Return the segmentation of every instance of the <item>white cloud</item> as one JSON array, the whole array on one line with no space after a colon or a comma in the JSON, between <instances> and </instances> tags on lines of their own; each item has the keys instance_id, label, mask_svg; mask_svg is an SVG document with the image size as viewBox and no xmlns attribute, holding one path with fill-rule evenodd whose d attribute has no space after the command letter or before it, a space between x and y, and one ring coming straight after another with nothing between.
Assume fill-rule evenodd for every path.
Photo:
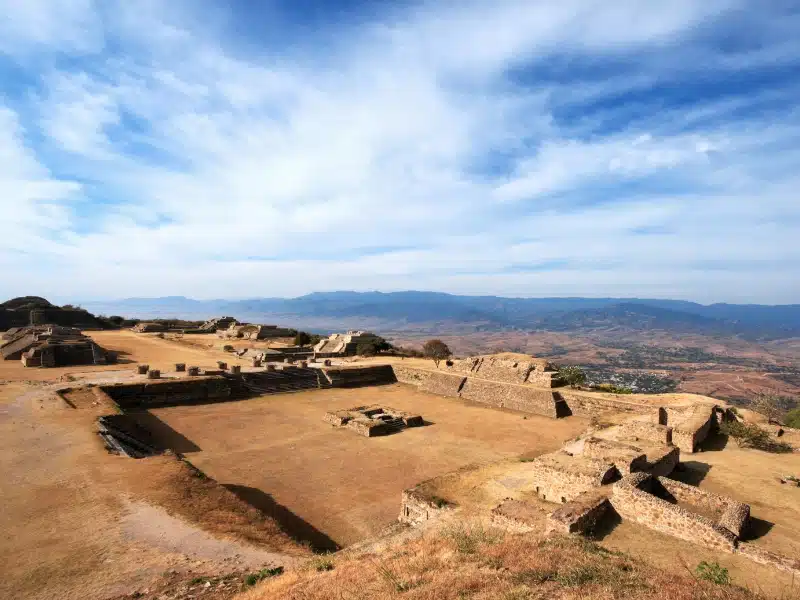
<instances>
[{"instance_id":1,"label":"white cloud","mask_svg":"<svg viewBox=\"0 0 800 600\"><path fill-rule=\"evenodd\" d=\"M460 292L529 295L586 294L665 295L707 299L793 300L798 286L769 265L800 265L789 225L800 217L791 189L797 182L796 114L783 110L771 128L760 113L732 116L761 102L787 101L781 89L681 105L650 102L643 115L623 101L627 93L643 93L663 77L676 82L701 59L720 66L727 60L691 38L737 3L679 1L656 6L626 0L613 4L573 0L556 3L509 0L501 3L429 3L387 21L342 31L333 47L276 48L267 41L260 53L204 26L197 5L61 3L65 30L53 30L49 8L33 5L12 15L14 34L26 56L82 55L68 66L52 64L24 94L9 98L19 109L1 120L0 156L12 157L0 170L4 202L25 207L11 237L0 241L0 253L25 248L52 283L49 293L75 298L181 294L201 297L287 295L326 289L437 289ZM601 118L588 113L568 122L561 113L606 102ZM29 275L6 285L6 295L25 293ZM715 261L728 262L730 270L702 270ZM558 263L565 266L545 273L534 266ZM604 64L609 76L592 72L593 64ZM792 41L777 31L776 48ZM743 292L742 277L753 283Z\"/></svg>"}]
</instances>

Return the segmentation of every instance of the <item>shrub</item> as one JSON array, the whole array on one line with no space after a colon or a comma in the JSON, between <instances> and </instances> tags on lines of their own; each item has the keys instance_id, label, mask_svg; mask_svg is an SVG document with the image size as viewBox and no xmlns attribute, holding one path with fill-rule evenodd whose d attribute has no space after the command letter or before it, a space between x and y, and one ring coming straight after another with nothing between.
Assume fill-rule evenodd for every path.
<instances>
[{"instance_id":1,"label":"shrub","mask_svg":"<svg viewBox=\"0 0 800 600\"><path fill-rule=\"evenodd\" d=\"M787 427L795 428L800 429L800 407L789 411L784 418L784 422Z\"/></svg>"},{"instance_id":2,"label":"shrub","mask_svg":"<svg viewBox=\"0 0 800 600\"><path fill-rule=\"evenodd\" d=\"M356 348L356 352L359 356L363 356L367 357L374 356L378 353L378 347L376 343L370 342L358 344Z\"/></svg>"},{"instance_id":3,"label":"shrub","mask_svg":"<svg viewBox=\"0 0 800 600\"><path fill-rule=\"evenodd\" d=\"M715 562L709 563L705 561L701 561L698 565L695 571L696 575L699 579L711 582L720 585L726 585L730 584L730 577L727 569Z\"/></svg>"},{"instance_id":4,"label":"shrub","mask_svg":"<svg viewBox=\"0 0 800 600\"><path fill-rule=\"evenodd\" d=\"M586 382L586 374L579 366L568 365L560 368L557 376L567 384L573 387L576 387Z\"/></svg>"},{"instance_id":5,"label":"shrub","mask_svg":"<svg viewBox=\"0 0 800 600\"><path fill-rule=\"evenodd\" d=\"M249 587L253 586L257 583L265 579L282 574L284 570L281 566L273 568L265 568L256 573L249 574L245 579L245 585Z\"/></svg>"},{"instance_id":6,"label":"shrub","mask_svg":"<svg viewBox=\"0 0 800 600\"><path fill-rule=\"evenodd\" d=\"M316 571L321 572L330 571L334 569L334 564L332 560L326 555L315 558L313 561L313 566Z\"/></svg>"},{"instance_id":7,"label":"shrub","mask_svg":"<svg viewBox=\"0 0 800 600\"><path fill-rule=\"evenodd\" d=\"M784 442L774 440L770 437L769 433L757 425L735 421L720 424L720 432L734 439L739 447L746 448L752 448L768 452L779 453L791 452L793 450L792 446Z\"/></svg>"}]
</instances>

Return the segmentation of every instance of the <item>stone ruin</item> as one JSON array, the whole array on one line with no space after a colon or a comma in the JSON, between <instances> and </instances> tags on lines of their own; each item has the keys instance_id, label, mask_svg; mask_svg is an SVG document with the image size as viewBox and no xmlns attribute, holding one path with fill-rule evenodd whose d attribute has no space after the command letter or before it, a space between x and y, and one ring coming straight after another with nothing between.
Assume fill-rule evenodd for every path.
<instances>
[{"instance_id":1,"label":"stone ruin","mask_svg":"<svg viewBox=\"0 0 800 600\"><path fill-rule=\"evenodd\" d=\"M356 356L358 345L376 342L381 338L373 333L362 331L351 331L344 334L335 333L317 343L313 349L315 358L322 358L346 356Z\"/></svg>"},{"instance_id":2,"label":"stone ruin","mask_svg":"<svg viewBox=\"0 0 800 600\"><path fill-rule=\"evenodd\" d=\"M114 360L114 356L106 351L76 328L53 325L43 325L16 328L6 333L0 350L3 360L20 360L25 367L49 367L79 365L106 364Z\"/></svg>"},{"instance_id":3,"label":"stone ruin","mask_svg":"<svg viewBox=\"0 0 800 600\"><path fill-rule=\"evenodd\" d=\"M290 337L294 334L292 330L285 328L280 328L276 325L266 325L243 323L239 323L233 320L228 327L224 329L220 327L217 328L217 333L220 338L258 340L276 338Z\"/></svg>"},{"instance_id":4,"label":"stone ruin","mask_svg":"<svg viewBox=\"0 0 800 600\"><path fill-rule=\"evenodd\" d=\"M231 325L236 323L236 320L232 317L222 316L224 317L216 317L208 320L201 325L198 330L203 332L212 333L229 328Z\"/></svg>"},{"instance_id":5,"label":"stone ruin","mask_svg":"<svg viewBox=\"0 0 800 600\"><path fill-rule=\"evenodd\" d=\"M139 333L148 333L163 332L167 331L167 327L163 323L149 322L140 322L132 328L132 331Z\"/></svg>"},{"instance_id":6,"label":"stone ruin","mask_svg":"<svg viewBox=\"0 0 800 600\"><path fill-rule=\"evenodd\" d=\"M406 428L422 426L424 422L421 416L407 413L387 407L373 406L363 406L346 410L334 411L326 413L322 420L336 427L348 427L360 435L367 437L372 437L391 434Z\"/></svg>"}]
</instances>

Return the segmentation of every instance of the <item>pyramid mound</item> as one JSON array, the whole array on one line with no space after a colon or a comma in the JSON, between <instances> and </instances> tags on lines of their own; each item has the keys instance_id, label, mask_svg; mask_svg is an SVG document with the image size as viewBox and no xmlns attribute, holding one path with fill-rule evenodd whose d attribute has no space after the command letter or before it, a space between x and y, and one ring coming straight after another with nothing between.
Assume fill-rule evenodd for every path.
<instances>
[{"instance_id":1,"label":"pyramid mound","mask_svg":"<svg viewBox=\"0 0 800 600\"><path fill-rule=\"evenodd\" d=\"M38 325L57 325L65 327L75 327L88 329L107 328L106 324L84 309L69 306L61 307L54 305L44 298L36 296L22 296L0 303L0 331L14 328Z\"/></svg>"}]
</instances>

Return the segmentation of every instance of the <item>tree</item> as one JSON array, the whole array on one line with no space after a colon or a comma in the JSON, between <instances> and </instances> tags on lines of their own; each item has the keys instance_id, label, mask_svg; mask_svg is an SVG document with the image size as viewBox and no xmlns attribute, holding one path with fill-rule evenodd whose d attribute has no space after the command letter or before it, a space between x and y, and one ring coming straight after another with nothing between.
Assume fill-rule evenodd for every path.
<instances>
[{"instance_id":1,"label":"tree","mask_svg":"<svg viewBox=\"0 0 800 600\"><path fill-rule=\"evenodd\" d=\"M570 365L559 368L558 373L559 378L565 382L565 384L575 387L582 385L586 380L586 374L581 368L577 366Z\"/></svg>"},{"instance_id":2,"label":"tree","mask_svg":"<svg viewBox=\"0 0 800 600\"><path fill-rule=\"evenodd\" d=\"M769 423L781 424L785 416L784 403L783 399L775 395L764 393L760 393L750 402L751 409L761 414L767 418Z\"/></svg>"},{"instance_id":3,"label":"tree","mask_svg":"<svg viewBox=\"0 0 800 600\"><path fill-rule=\"evenodd\" d=\"M449 358L452 354L448 346L442 341L438 339L430 339L423 346L423 355L427 358L431 358L434 362L437 369L440 361Z\"/></svg>"},{"instance_id":4,"label":"tree","mask_svg":"<svg viewBox=\"0 0 800 600\"><path fill-rule=\"evenodd\" d=\"M356 352L359 356L363 356L367 357L374 356L378 353L379 349L377 344L373 342L366 342L358 344L356 348Z\"/></svg>"},{"instance_id":5,"label":"tree","mask_svg":"<svg viewBox=\"0 0 800 600\"><path fill-rule=\"evenodd\" d=\"M296 335L294 339L294 346L304 346L309 344L313 341L311 337L307 332L299 331Z\"/></svg>"}]
</instances>

